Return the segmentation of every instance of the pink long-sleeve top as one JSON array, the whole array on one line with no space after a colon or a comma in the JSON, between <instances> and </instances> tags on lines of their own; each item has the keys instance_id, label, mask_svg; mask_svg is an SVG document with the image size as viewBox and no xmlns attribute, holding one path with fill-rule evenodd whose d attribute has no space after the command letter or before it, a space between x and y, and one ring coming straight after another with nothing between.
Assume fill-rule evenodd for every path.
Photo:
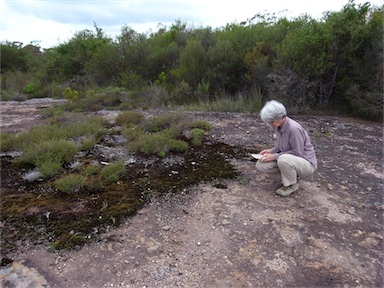
<instances>
[{"instance_id":1,"label":"pink long-sleeve top","mask_svg":"<svg viewBox=\"0 0 384 288\"><path fill-rule=\"evenodd\" d=\"M283 154L290 154L301 157L305 159L311 163L317 169L317 160L315 151L308 134L304 128L297 122L290 118L286 116L286 119L282 127L275 128L276 138L276 146L272 148L271 153L278 155L277 158Z\"/></svg>"}]
</instances>

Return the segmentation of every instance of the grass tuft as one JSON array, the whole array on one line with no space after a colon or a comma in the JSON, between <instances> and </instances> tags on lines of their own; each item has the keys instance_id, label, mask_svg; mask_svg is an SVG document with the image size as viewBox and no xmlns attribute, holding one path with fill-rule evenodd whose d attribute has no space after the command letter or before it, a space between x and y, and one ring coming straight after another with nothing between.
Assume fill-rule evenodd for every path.
<instances>
[{"instance_id":1,"label":"grass tuft","mask_svg":"<svg viewBox=\"0 0 384 288\"><path fill-rule=\"evenodd\" d=\"M54 187L61 192L69 194L75 193L85 186L86 181L86 177L82 176L78 174L70 174L58 179L54 182Z\"/></svg>"}]
</instances>

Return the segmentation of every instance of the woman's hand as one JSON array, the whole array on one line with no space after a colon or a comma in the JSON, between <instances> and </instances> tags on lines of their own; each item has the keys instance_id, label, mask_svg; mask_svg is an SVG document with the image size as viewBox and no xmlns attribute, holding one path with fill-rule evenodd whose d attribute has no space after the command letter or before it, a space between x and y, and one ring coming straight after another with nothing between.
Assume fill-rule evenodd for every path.
<instances>
[{"instance_id":1,"label":"woman's hand","mask_svg":"<svg viewBox=\"0 0 384 288\"><path fill-rule=\"evenodd\" d=\"M271 152L271 149L264 149L266 150L262 150L259 154L263 155L268 154L272 153Z\"/></svg>"},{"instance_id":2,"label":"woman's hand","mask_svg":"<svg viewBox=\"0 0 384 288\"><path fill-rule=\"evenodd\" d=\"M270 162L276 160L277 157L276 156L278 155L274 154L273 154L269 152L270 153L263 153L265 154L259 153L263 155L263 157L259 160L262 162Z\"/></svg>"}]
</instances>

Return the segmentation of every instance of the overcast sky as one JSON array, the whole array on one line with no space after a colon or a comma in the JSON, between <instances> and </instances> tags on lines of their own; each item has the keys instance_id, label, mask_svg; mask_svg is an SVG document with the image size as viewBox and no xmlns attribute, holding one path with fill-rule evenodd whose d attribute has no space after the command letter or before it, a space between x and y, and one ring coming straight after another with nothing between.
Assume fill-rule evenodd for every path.
<instances>
[{"instance_id":1,"label":"overcast sky","mask_svg":"<svg viewBox=\"0 0 384 288\"><path fill-rule=\"evenodd\" d=\"M143 0L139 1L121 0L64 0L60 1L52 0L0 0L0 41L18 41L26 45L33 42L43 48L50 48L66 42L72 38L76 32L86 29L94 30L94 23L104 31L105 35L113 38L120 34L122 26L129 26L138 33L157 32L159 25L169 27L179 20L193 27L206 27L219 28L231 23L239 23L248 19L259 13L264 14L269 13L292 18L307 14L316 19L320 19L325 11L340 11L349 0L320 0L314 1L306 0L223 0L219 1L205 0L181 0L175 1L167 0ZM375 0L365 1L355 0L356 4L368 2L373 6L383 6L384 0Z\"/></svg>"}]
</instances>

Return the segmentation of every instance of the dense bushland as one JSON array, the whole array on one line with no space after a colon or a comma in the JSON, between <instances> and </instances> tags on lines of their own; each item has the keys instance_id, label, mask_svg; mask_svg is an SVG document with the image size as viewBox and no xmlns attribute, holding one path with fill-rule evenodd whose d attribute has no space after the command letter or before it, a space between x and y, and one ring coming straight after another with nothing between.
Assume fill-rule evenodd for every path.
<instances>
[{"instance_id":1,"label":"dense bushland","mask_svg":"<svg viewBox=\"0 0 384 288\"><path fill-rule=\"evenodd\" d=\"M291 20L259 15L239 24L235 23L216 29L209 27L189 27L179 20L170 27L164 27L156 32L139 34L127 26L122 27L121 34L114 39L109 38L95 23L95 31L85 30L78 32L67 42L42 51L37 44L1 43L1 100L20 100L36 97L61 97L69 99L68 109L93 110L104 108L123 109L181 105L194 109L258 112L264 101L271 98L283 101L292 112L317 113L340 113L374 119L383 119L383 7L372 7L369 3L357 5L351 0L339 12L325 12L322 19L316 20L306 15Z\"/></svg>"}]
</instances>

